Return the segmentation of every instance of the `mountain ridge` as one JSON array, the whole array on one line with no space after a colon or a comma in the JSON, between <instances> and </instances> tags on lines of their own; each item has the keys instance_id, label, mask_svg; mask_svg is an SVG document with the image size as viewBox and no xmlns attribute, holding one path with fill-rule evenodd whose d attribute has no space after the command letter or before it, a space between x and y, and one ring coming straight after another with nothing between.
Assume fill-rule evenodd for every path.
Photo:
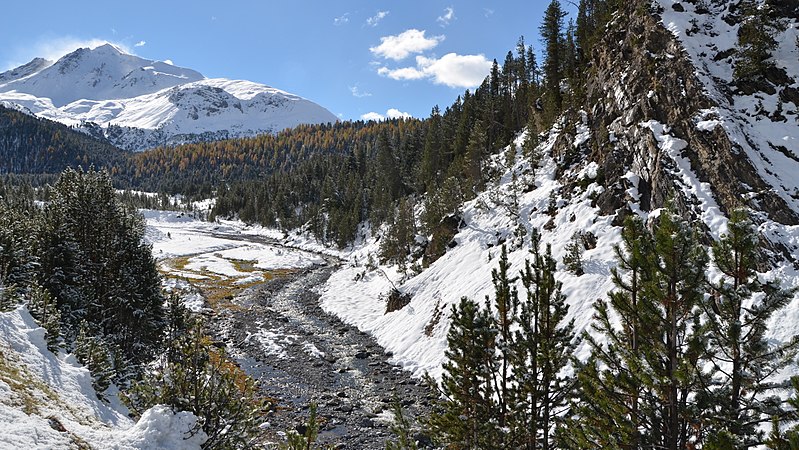
<instances>
[{"instance_id":1,"label":"mountain ridge","mask_svg":"<svg viewBox=\"0 0 799 450\"><path fill-rule=\"evenodd\" d=\"M0 74L0 101L16 104L38 116L57 121L84 130L97 137L98 125L103 136L112 144L127 150L141 150L161 146L272 133L304 123L325 123L338 121L337 117L324 108L302 97L266 85L248 81L219 78L210 79L193 70L129 54L110 44L92 48L80 48L52 63L39 57L24 65Z\"/></svg>"}]
</instances>

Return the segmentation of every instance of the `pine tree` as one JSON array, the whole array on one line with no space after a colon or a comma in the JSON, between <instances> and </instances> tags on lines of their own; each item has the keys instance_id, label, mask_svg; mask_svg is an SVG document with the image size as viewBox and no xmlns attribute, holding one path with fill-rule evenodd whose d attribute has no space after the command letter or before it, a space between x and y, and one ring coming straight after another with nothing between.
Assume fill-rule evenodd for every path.
<instances>
[{"instance_id":1,"label":"pine tree","mask_svg":"<svg viewBox=\"0 0 799 450\"><path fill-rule=\"evenodd\" d=\"M28 297L29 297L28 306L29 311L32 316L45 330L45 337L47 341L47 345L50 350L55 352L58 348L60 344L61 330L61 315L54 300L47 290L36 283L30 286Z\"/></svg>"},{"instance_id":2,"label":"pine tree","mask_svg":"<svg viewBox=\"0 0 799 450\"><path fill-rule=\"evenodd\" d=\"M418 180L420 181L422 191L430 191L435 186L442 171L442 155L441 155L443 143L442 128L442 120L439 108L435 106L427 123L427 132L425 138L421 162L420 160Z\"/></svg>"},{"instance_id":3,"label":"pine tree","mask_svg":"<svg viewBox=\"0 0 799 450\"><path fill-rule=\"evenodd\" d=\"M782 401L774 394L775 384L768 379L791 363L796 355L797 339L778 345L770 343L765 337L768 321L791 300L791 292L781 289L777 280L761 283L756 272L757 254L757 238L756 231L745 210L736 210L731 213L727 233L713 245L713 262L723 275L703 304L706 316L705 333L708 337L706 358L712 365L712 381L705 394L713 408L707 412L712 434L728 434L734 441L736 447L749 447L762 442L763 436L758 426L786 414Z\"/></svg>"},{"instance_id":4,"label":"pine tree","mask_svg":"<svg viewBox=\"0 0 799 450\"><path fill-rule=\"evenodd\" d=\"M93 386L99 398L104 399L104 393L111 384L113 378L116 374L114 365L108 345L105 341L90 332L88 323L84 321L80 326L75 343L75 347L74 352L77 359L91 372L93 379Z\"/></svg>"},{"instance_id":5,"label":"pine tree","mask_svg":"<svg viewBox=\"0 0 799 450\"><path fill-rule=\"evenodd\" d=\"M670 211L666 209L659 217L654 232L650 234L639 219L628 219L622 236L624 248L617 248L620 270L613 273L617 289L609 294L609 301L597 300L594 330L604 336L605 344L585 335L593 350L592 357L580 374L582 396L576 406L571 443L574 448L595 448L596 444L608 448L647 448L685 449L695 437L691 433L696 420L701 414L696 398L704 380L698 369L702 354L699 327L699 306L705 287L704 273L707 259L693 232ZM613 318L618 316L618 326Z\"/></svg>"},{"instance_id":6,"label":"pine tree","mask_svg":"<svg viewBox=\"0 0 799 450\"><path fill-rule=\"evenodd\" d=\"M773 450L799 450L799 425L795 425L785 430L781 426L781 422L779 418L775 417L772 422L772 430L765 442L766 447ZM799 376L795 376L790 379L792 397L788 399L787 403L791 408L790 413L785 416L784 419L794 421L799 420Z\"/></svg>"},{"instance_id":7,"label":"pine tree","mask_svg":"<svg viewBox=\"0 0 799 450\"><path fill-rule=\"evenodd\" d=\"M43 276L42 285L54 296L62 315L63 329L66 340L71 341L77 335L79 324L84 320L88 322L91 330L122 352L126 361L123 365L127 375L132 375L142 363L148 362L159 348L164 325L162 296L159 275L149 246L143 243L144 227L143 218L120 202L106 172L66 170L51 191L51 198L44 211L44 219L40 239L42 250L41 272Z\"/></svg>"},{"instance_id":8,"label":"pine tree","mask_svg":"<svg viewBox=\"0 0 799 450\"><path fill-rule=\"evenodd\" d=\"M660 403L657 417L661 420L660 427L652 430L655 443L670 450L685 449L693 437L690 433L698 412L691 403L699 389L698 362L701 350L700 336L695 331L698 325L698 308L704 292L707 256L692 230L667 208L659 217L657 225L653 234L655 255L653 276L644 286L645 304L644 325L641 329L643 342L641 348L645 363L643 367L647 376L651 376L653 390L659 395Z\"/></svg>"},{"instance_id":9,"label":"pine tree","mask_svg":"<svg viewBox=\"0 0 799 450\"><path fill-rule=\"evenodd\" d=\"M11 309L19 304L28 287L34 280L39 267L39 261L35 247L35 233L38 228L36 215L33 209L12 198L0 199L0 311Z\"/></svg>"},{"instance_id":10,"label":"pine tree","mask_svg":"<svg viewBox=\"0 0 799 450\"><path fill-rule=\"evenodd\" d=\"M484 156L488 151L488 139L485 132L485 128L481 120L478 119L472 128L468 141L466 159L466 168L472 195L475 195L484 188L485 183L482 165Z\"/></svg>"},{"instance_id":11,"label":"pine tree","mask_svg":"<svg viewBox=\"0 0 799 450\"><path fill-rule=\"evenodd\" d=\"M443 366L444 371L440 388L442 398L437 404L428 422L432 437L441 444L455 448L497 448L501 446L500 432L496 419L495 389L492 382L497 366L495 341L497 332L492 325L493 320L489 312L470 299L463 297L458 305L452 305L451 324L447 338L448 348L445 353L447 359Z\"/></svg>"},{"instance_id":12,"label":"pine tree","mask_svg":"<svg viewBox=\"0 0 799 450\"><path fill-rule=\"evenodd\" d=\"M514 337L511 358L513 371L512 408L510 423L515 439L514 445L518 448L549 450L556 447L555 433L568 406L568 401L573 385L573 378L562 370L572 364L572 356L577 343L573 321L564 322L569 309L565 297L561 292L561 284L554 279L556 264L548 245L544 254L540 253L538 238L534 235L532 246L533 262L525 261L525 268L520 273L527 297L522 304L518 321L519 325Z\"/></svg>"},{"instance_id":13,"label":"pine tree","mask_svg":"<svg viewBox=\"0 0 799 450\"><path fill-rule=\"evenodd\" d=\"M552 0L547 8L541 25L539 29L544 45L545 57L543 67L545 94L544 111L546 119L544 124L548 126L562 109L562 103L561 82L564 77L563 69L565 64L564 51L564 39L563 30L566 13L558 0Z\"/></svg>"},{"instance_id":14,"label":"pine tree","mask_svg":"<svg viewBox=\"0 0 799 450\"><path fill-rule=\"evenodd\" d=\"M575 275L579 276L584 274L582 255L584 247L579 233L574 233L570 242L565 248L566 254L563 258L563 262L567 269L568 270Z\"/></svg>"},{"instance_id":15,"label":"pine tree","mask_svg":"<svg viewBox=\"0 0 799 450\"><path fill-rule=\"evenodd\" d=\"M158 404L170 406L174 411L190 411L200 419L198 424L209 437L203 448L238 449L251 448L254 440L260 433L259 425L265 412L270 408L270 404L260 397L254 380L242 372L240 368L230 361L223 351L215 348L203 331L202 322L192 320L185 335L172 344L175 349L169 354L176 355L172 361L164 357L158 358L141 380L134 383L122 399L134 415L140 415L147 409Z\"/></svg>"},{"instance_id":16,"label":"pine tree","mask_svg":"<svg viewBox=\"0 0 799 450\"><path fill-rule=\"evenodd\" d=\"M407 261L408 257L411 253L415 241L416 233L416 225L413 202L408 198L401 198L398 204L384 236L380 242L380 250L379 255L381 262L396 263L402 272L407 272Z\"/></svg>"},{"instance_id":17,"label":"pine tree","mask_svg":"<svg viewBox=\"0 0 799 450\"><path fill-rule=\"evenodd\" d=\"M386 450L417 450L418 448L416 441L412 435L411 423L408 420L403 412L399 399L395 398L392 404L393 420L391 427L391 431L397 440L389 440L386 444Z\"/></svg>"},{"instance_id":18,"label":"pine tree","mask_svg":"<svg viewBox=\"0 0 799 450\"><path fill-rule=\"evenodd\" d=\"M505 427L509 411L508 405L509 397L512 356L515 343L512 329L517 321L519 300L517 290L514 285L517 279L509 275L510 264L508 260L507 247L502 245L498 268L492 270L492 281L495 291L493 305L496 312L495 320L498 331L495 341L495 345L499 352L499 372L494 375L497 392L496 396L498 405L497 419L500 427ZM486 302L491 302L487 295Z\"/></svg>"},{"instance_id":19,"label":"pine tree","mask_svg":"<svg viewBox=\"0 0 799 450\"><path fill-rule=\"evenodd\" d=\"M279 448L286 450L312 450L315 446L315 442L318 436L319 430L319 425L317 415L317 406L314 402L309 405L309 416L304 433L300 433L295 430L290 430L287 434L287 443Z\"/></svg>"},{"instance_id":20,"label":"pine tree","mask_svg":"<svg viewBox=\"0 0 799 450\"><path fill-rule=\"evenodd\" d=\"M742 0L738 7L742 12L742 22L739 28L737 41L738 47L734 70L734 76L736 80L747 81L762 79L769 68L773 67L774 63L770 61L773 50L777 48L778 43L775 38L778 24L770 16L770 7L767 1L761 3L755 0Z\"/></svg>"}]
</instances>

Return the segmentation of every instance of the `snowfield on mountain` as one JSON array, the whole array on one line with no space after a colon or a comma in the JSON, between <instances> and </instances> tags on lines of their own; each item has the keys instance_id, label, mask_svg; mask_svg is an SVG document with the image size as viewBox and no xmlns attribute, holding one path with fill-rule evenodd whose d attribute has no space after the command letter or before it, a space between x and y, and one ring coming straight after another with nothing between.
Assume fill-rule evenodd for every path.
<instances>
[{"instance_id":1,"label":"snowfield on mountain","mask_svg":"<svg viewBox=\"0 0 799 450\"><path fill-rule=\"evenodd\" d=\"M264 133L273 133L302 124L333 123L339 119L326 109L302 97L265 85L242 80L210 79L193 70L179 67L163 61L154 61L128 54L109 43L95 48L80 48L54 62L38 58L27 64L0 74L0 101L15 105L38 116L57 121L106 138L115 145L128 150L142 150L159 146L210 140L253 136Z\"/></svg>"}]
</instances>

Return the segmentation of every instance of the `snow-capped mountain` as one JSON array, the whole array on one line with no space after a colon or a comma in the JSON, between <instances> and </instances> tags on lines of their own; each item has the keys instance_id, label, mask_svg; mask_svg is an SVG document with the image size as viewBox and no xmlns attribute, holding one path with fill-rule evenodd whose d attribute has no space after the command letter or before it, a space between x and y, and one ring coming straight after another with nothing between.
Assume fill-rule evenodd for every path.
<instances>
[{"instance_id":1,"label":"snow-capped mountain","mask_svg":"<svg viewBox=\"0 0 799 450\"><path fill-rule=\"evenodd\" d=\"M17 104L36 115L88 130L96 130L98 124L104 136L114 144L126 149L136 150L195 141L248 136L290 128L303 123L319 123L334 122L338 119L326 109L306 99L265 85L242 80L210 79L193 70L128 54L109 43L95 48L82 48L66 55L55 62L37 58L27 64L0 74L0 101Z\"/></svg>"}]
</instances>

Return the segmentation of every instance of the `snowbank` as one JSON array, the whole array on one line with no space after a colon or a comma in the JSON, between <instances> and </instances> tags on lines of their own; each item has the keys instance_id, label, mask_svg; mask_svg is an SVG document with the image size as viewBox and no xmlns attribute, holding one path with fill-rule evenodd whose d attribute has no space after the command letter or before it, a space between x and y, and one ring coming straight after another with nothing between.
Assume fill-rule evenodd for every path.
<instances>
[{"instance_id":1,"label":"snowbank","mask_svg":"<svg viewBox=\"0 0 799 450\"><path fill-rule=\"evenodd\" d=\"M110 401L106 403L98 399L92 387L92 379L88 369L79 364L73 356L62 352L55 354L47 349L43 328L38 326L24 306L13 311L0 314L0 449L71 448L84 443L93 448L124 450L163 449L174 450L197 450L208 437L202 432L190 436L189 431L195 426L197 419L193 414L184 412L174 414L165 406L157 406L146 411L137 423L128 418L126 409L120 403L113 389L107 392Z\"/></svg>"}]
</instances>

